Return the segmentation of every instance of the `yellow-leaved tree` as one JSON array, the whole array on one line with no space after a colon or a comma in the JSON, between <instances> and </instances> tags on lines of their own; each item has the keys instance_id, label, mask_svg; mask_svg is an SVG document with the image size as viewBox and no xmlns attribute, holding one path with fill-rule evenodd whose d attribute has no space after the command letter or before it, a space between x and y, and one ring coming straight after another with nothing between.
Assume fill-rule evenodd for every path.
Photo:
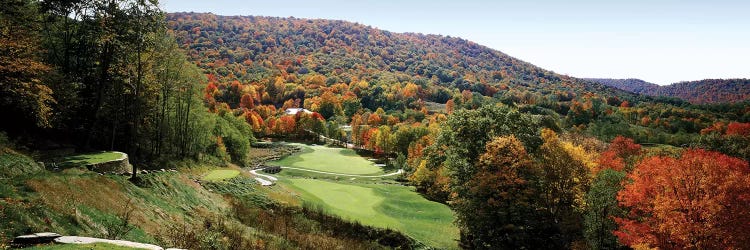
<instances>
[{"instance_id":1,"label":"yellow-leaved tree","mask_svg":"<svg viewBox=\"0 0 750 250\"><path fill-rule=\"evenodd\" d=\"M544 142L538 151L539 177L539 191L541 195L541 204L553 218L556 225L564 238L565 242L572 242L577 240L577 234L582 228L582 218L585 207L585 195L588 191L590 180L590 170L596 167L592 156L582 148L561 140L555 132L549 129L543 129L541 135Z\"/></svg>"}]
</instances>

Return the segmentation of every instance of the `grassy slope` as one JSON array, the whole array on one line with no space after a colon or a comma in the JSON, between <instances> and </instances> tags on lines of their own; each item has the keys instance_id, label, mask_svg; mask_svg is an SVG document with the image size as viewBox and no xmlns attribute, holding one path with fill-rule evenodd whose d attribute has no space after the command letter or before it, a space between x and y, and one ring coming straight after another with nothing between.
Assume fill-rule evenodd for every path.
<instances>
[{"instance_id":1,"label":"grassy slope","mask_svg":"<svg viewBox=\"0 0 750 250\"><path fill-rule=\"evenodd\" d=\"M122 216L130 207L134 209L129 222L136 227L119 239L154 244L167 247L175 246L193 249L304 249L345 247L349 249L382 249L378 243L381 237L388 237L387 231L374 234L375 229L361 229L355 234L348 233L348 227L336 227L342 223L339 219L309 219L301 214L298 200L282 187L260 188L253 179L242 175L224 181L203 183L207 188L193 181L217 168L206 166L184 168L179 172L170 172L141 175L143 185L135 186L123 176L101 175L78 168L74 168L55 173L46 171L0 180L0 249L4 249L14 236L36 232L50 231L62 234L109 238L107 231L116 225L122 225ZM70 249L65 246L51 245L41 249ZM286 204L284 209L272 204ZM105 247L93 249L112 249ZM271 205L273 210L267 211Z\"/></svg>"},{"instance_id":2,"label":"grassy slope","mask_svg":"<svg viewBox=\"0 0 750 250\"><path fill-rule=\"evenodd\" d=\"M31 232L52 231L67 235L79 235L99 237L106 237L106 229L122 222L122 215L131 209L135 210L131 217L131 222L139 227L122 237L122 239L148 243L157 243L151 235L157 235L167 228L164 226L194 221L194 211L226 211L228 206L219 195L208 192L185 175L177 173L163 173L151 175L142 175L146 187L133 186L124 176L103 176L90 172L77 169L70 169L59 173L44 173L24 178L14 178L10 184L12 188L3 191L0 196L7 199L0 202L3 214L0 218L0 236L9 237Z\"/></svg>"},{"instance_id":3,"label":"grassy slope","mask_svg":"<svg viewBox=\"0 0 750 250\"><path fill-rule=\"evenodd\" d=\"M350 149L336 148L331 148L323 146L312 146L296 143L291 145L299 146L303 148L302 152L286 157L278 161L269 162L269 165L285 166L302 168L321 171L349 174L376 175L383 173L382 169L376 166L371 162L357 155L356 152Z\"/></svg>"},{"instance_id":4,"label":"grassy slope","mask_svg":"<svg viewBox=\"0 0 750 250\"><path fill-rule=\"evenodd\" d=\"M243 174L224 181L203 183L205 187L195 181L218 168L208 166L196 166L190 162L190 168L184 168L179 172L154 173L141 176L141 185L137 186L127 180L127 176L101 175L79 168L72 168L57 172L40 171L0 179L0 249L6 248L12 237L23 234L47 231L63 234L127 240L166 246L175 246L193 249L298 249L329 248L344 247L348 249L383 249L383 244L409 244L414 243L399 234L348 223L336 218L300 208L300 198L292 195L288 188L280 186L260 188L253 179ZM111 230L123 224L123 216L132 210L129 222L135 227L126 234L110 235ZM13 158L21 159L30 164L34 163L33 159L22 154L14 154ZM49 245L42 249L67 249L74 246ZM25 165L11 164L9 169L17 173L17 168L30 167Z\"/></svg>"},{"instance_id":5,"label":"grassy slope","mask_svg":"<svg viewBox=\"0 0 750 250\"><path fill-rule=\"evenodd\" d=\"M11 178L16 176L30 174L38 172L44 169L36 163L33 159L14 150L0 145L0 179L5 178ZM0 186L0 189L9 188L4 186Z\"/></svg>"},{"instance_id":6,"label":"grassy slope","mask_svg":"<svg viewBox=\"0 0 750 250\"><path fill-rule=\"evenodd\" d=\"M220 181L233 178L239 175L240 171L236 170L216 169L218 170L213 170L201 179L208 181Z\"/></svg>"},{"instance_id":7,"label":"grassy slope","mask_svg":"<svg viewBox=\"0 0 750 250\"><path fill-rule=\"evenodd\" d=\"M455 241L458 237L458 229L452 224L453 218L453 212L445 205L427 200L418 194L411 188L398 185L365 184L353 183L348 184L309 179L285 179L281 182L290 187L300 194L301 198L312 205L321 207L328 211L345 218L355 220L367 225L396 229L428 245L443 248L458 248Z\"/></svg>"}]
</instances>

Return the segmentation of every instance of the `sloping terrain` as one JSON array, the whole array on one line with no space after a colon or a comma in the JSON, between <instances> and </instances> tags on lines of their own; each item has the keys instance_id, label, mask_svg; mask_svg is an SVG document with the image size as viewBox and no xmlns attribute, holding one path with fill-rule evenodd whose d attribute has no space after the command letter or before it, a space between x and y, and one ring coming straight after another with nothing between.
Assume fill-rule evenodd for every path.
<instances>
[{"instance_id":1,"label":"sloping terrain","mask_svg":"<svg viewBox=\"0 0 750 250\"><path fill-rule=\"evenodd\" d=\"M57 172L44 170L30 157L0 144L1 173L0 178L0 248L5 248L15 236L38 232L54 232L64 235L83 236L110 239L120 239L169 247L192 249L327 249L344 246L349 249L378 249L390 247L405 247L418 243L395 231L368 227L326 214L319 210L302 207L299 198L289 195L290 191L279 186L261 188L247 173L238 175L237 167L219 168L184 162L180 171L157 171L140 175L141 181L137 186L121 175L102 175L78 166ZM76 249L101 247L83 246L50 246L39 249Z\"/></svg>"}]
</instances>

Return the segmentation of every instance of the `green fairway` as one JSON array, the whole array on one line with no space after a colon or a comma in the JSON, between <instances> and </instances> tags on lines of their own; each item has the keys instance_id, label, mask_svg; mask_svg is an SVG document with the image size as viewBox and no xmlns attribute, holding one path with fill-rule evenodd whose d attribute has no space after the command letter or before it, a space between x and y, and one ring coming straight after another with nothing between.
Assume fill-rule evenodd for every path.
<instances>
[{"instance_id":1,"label":"green fairway","mask_svg":"<svg viewBox=\"0 0 750 250\"><path fill-rule=\"evenodd\" d=\"M120 152L113 152L98 152L76 155L65 157L62 160L61 165L65 165L69 166L80 165L93 164L111 161L120 159L125 155Z\"/></svg>"},{"instance_id":2,"label":"green fairway","mask_svg":"<svg viewBox=\"0 0 750 250\"><path fill-rule=\"evenodd\" d=\"M356 154L355 150L340 148L332 148L318 145L312 146L296 143L291 144L303 148L302 152L289 156L277 161L269 162L268 165L295 167L327 172L347 174L372 175L383 174L382 169L374 165L374 163Z\"/></svg>"},{"instance_id":3,"label":"green fairway","mask_svg":"<svg viewBox=\"0 0 750 250\"><path fill-rule=\"evenodd\" d=\"M395 229L400 231L430 246L441 248L457 248L458 229L453 225L453 212L445 205L427 200L415 192L413 188L397 185L367 184L348 184L310 179L285 179L280 182L297 191L305 202L321 207L334 214L369 225Z\"/></svg>"},{"instance_id":4,"label":"green fairway","mask_svg":"<svg viewBox=\"0 0 750 250\"><path fill-rule=\"evenodd\" d=\"M206 181L220 181L233 178L239 175L241 173L237 170L233 170L229 169L231 170L213 170L210 172L204 177L202 179Z\"/></svg>"}]
</instances>

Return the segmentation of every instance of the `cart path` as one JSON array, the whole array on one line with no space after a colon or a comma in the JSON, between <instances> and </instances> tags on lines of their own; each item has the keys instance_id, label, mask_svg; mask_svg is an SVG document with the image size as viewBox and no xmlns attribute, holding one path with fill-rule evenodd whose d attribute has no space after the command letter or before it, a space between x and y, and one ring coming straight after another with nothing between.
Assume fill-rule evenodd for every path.
<instances>
[{"instance_id":1,"label":"cart path","mask_svg":"<svg viewBox=\"0 0 750 250\"><path fill-rule=\"evenodd\" d=\"M294 170L311 172L315 173L332 175L339 176L355 177L368 178L375 178L392 176L404 173L403 169L399 169L398 171L381 175L362 175L348 174L336 173L321 171L300 168L290 167L280 167L283 169L290 169ZM264 169L256 169L249 172L259 177L255 178L260 184L264 186L268 186L273 185L273 182L278 181L278 178L268 175L259 173L257 172Z\"/></svg>"}]
</instances>

